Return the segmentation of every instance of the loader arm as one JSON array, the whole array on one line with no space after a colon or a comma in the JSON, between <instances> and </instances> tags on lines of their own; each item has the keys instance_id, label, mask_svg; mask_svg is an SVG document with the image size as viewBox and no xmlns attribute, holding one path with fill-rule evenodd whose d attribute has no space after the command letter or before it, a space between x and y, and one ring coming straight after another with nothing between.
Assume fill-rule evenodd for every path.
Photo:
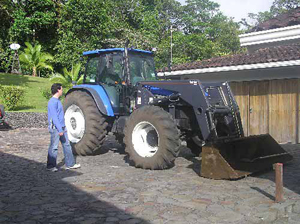
<instances>
[{"instance_id":1,"label":"loader arm","mask_svg":"<svg viewBox=\"0 0 300 224\"><path fill-rule=\"evenodd\" d=\"M203 84L198 80L185 80L183 81L173 81L145 82L141 82L138 87L140 94L137 96L141 98L140 106L142 106L149 101L149 94L147 95L143 89L147 89L151 92L157 92L158 87L162 93L169 96L177 94L185 103L191 107L196 118L199 129L202 135L202 139L205 143L207 141L209 142L226 137L227 138L243 137L243 130L238 118L238 108L231 99L233 97L228 95L232 93L227 91L228 84L223 82L223 86L212 84ZM220 133L218 133L218 129L215 122L218 118L222 118L226 117L229 128L228 134L231 136L224 136ZM168 100L168 96L164 99Z\"/></svg>"}]
</instances>

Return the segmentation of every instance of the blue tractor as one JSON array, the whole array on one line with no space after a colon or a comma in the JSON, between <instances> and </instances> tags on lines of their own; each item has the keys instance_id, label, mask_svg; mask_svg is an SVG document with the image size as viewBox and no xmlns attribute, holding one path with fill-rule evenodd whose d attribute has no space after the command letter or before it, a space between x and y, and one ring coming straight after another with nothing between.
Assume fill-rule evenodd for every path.
<instances>
[{"instance_id":1,"label":"blue tractor","mask_svg":"<svg viewBox=\"0 0 300 224\"><path fill-rule=\"evenodd\" d=\"M198 156L202 151L201 176L217 179L234 179L271 166L274 162L284 162L290 160L291 156L282 149L270 135L244 137L238 106L230 89L228 83L204 83L199 80L157 80L152 52L124 47L120 48L106 49L87 51L82 54L87 57L87 62L84 77L84 84L75 86L67 92L64 105L66 125L74 153L78 155L92 155L99 151L108 133L112 133L124 144L130 163L136 167L147 169L164 169L172 167L183 142Z\"/></svg>"}]
</instances>

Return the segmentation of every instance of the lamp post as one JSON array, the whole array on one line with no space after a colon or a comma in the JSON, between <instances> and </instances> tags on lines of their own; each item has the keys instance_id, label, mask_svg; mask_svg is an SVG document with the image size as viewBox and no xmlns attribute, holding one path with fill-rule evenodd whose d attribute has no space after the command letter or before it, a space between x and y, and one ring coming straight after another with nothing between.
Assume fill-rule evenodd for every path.
<instances>
[{"instance_id":1,"label":"lamp post","mask_svg":"<svg viewBox=\"0 0 300 224\"><path fill-rule=\"evenodd\" d=\"M20 45L16 43L14 43L10 45L10 48L15 52L14 54L12 66L11 73L21 74L22 73L21 70L19 58L18 54L18 50L20 47Z\"/></svg>"}]
</instances>

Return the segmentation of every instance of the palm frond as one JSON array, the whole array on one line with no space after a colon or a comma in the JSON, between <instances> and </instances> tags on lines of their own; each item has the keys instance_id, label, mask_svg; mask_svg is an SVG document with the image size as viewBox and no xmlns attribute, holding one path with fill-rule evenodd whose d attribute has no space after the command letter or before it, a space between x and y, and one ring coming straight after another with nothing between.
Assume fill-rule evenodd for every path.
<instances>
[{"instance_id":1,"label":"palm frond","mask_svg":"<svg viewBox=\"0 0 300 224\"><path fill-rule=\"evenodd\" d=\"M50 54L46 53L42 53L44 54L41 54L40 60L44 62L47 61L51 61L55 58Z\"/></svg>"},{"instance_id":2,"label":"palm frond","mask_svg":"<svg viewBox=\"0 0 300 224\"><path fill-rule=\"evenodd\" d=\"M34 48L35 52L36 52L40 53L41 51L41 47L42 47L39 43L37 46L36 44Z\"/></svg>"},{"instance_id":3,"label":"palm frond","mask_svg":"<svg viewBox=\"0 0 300 224\"><path fill-rule=\"evenodd\" d=\"M69 86L70 84L68 79L66 79L66 77L61 74L57 73L56 73L50 78L50 82L55 83L60 83L64 86Z\"/></svg>"},{"instance_id":4,"label":"palm frond","mask_svg":"<svg viewBox=\"0 0 300 224\"><path fill-rule=\"evenodd\" d=\"M67 68L64 67L63 69L63 73L65 77L71 76L69 70L68 72Z\"/></svg>"},{"instance_id":5,"label":"palm frond","mask_svg":"<svg viewBox=\"0 0 300 224\"><path fill-rule=\"evenodd\" d=\"M77 81L79 78L80 77L79 73L80 71L81 65L82 64L78 63L76 64L72 67L73 79L75 81Z\"/></svg>"},{"instance_id":6,"label":"palm frond","mask_svg":"<svg viewBox=\"0 0 300 224\"><path fill-rule=\"evenodd\" d=\"M19 58L20 62L22 62L26 64L31 64L32 59L31 61L31 55L25 53L21 53L23 54L20 54Z\"/></svg>"},{"instance_id":7,"label":"palm frond","mask_svg":"<svg viewBox=\"0 0 300 224\"><path fill-rule=\"evenodd\" d=\"M82 84L83 84L83 82L84 76L82 74L77 81L76 83L77 85Z\"/></svg>"},{"instance_id":8,"label":"palm frond","mask_svg":"<svg viewBox=\"0 0 300 224\"><path fill-rule=\"evenodd\" d=\"M27 47L28 48L24 50L26 51L27 50L26 54L27 53L33 54L34 52L34 48L29 42L25 42L25 44Z\"/></svg>"},{"instance_id":9,"label":"palm frond","mask_svg":"<svg viewBox=\"0 0 300 224\"><path fill-rule=\"evenodd\" d=\"M44 62L39 62L37 66L37 68L45 68L50 70L53 71L53 67L51 65L47 64Z\"/></svg>"}]
</instances>

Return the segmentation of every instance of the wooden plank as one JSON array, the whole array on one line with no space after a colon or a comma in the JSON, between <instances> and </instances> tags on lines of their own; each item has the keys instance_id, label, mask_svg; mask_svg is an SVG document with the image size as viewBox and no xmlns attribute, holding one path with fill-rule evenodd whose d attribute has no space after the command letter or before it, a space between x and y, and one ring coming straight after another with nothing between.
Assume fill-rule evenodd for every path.
<instances>
[{"instance_id":1,"label":"wooden plank","mask_svg":"<svg viewBox=\"0 0 300 224\"><path fill-rule=\"evenodd\" d=\"M235 99L239 107L240 112L241 116L242 123L245 136L248 136L249 128L249 82L233 82L229 84L235 97Z\"/></svg>"},{"instance_id":2,"label":"wooden plank","mask_svg":"<svg viewBox=\"0 0 300 224\"><path fill-rule=\"evenodd\" d=\"M270 107L269 114L269 133L280 143L288 143L286 142L296 143L297 137L296 135L297 131L297 118L298 114L297 107L298 82L298 80L292 79L287 80L274 80L270 81L270 90L269 103Z\"/></svg>"},{"instance_id":3,"label":"wooden plank","mask_svg":"<svg viewBox=\"0 0 300 224\"><path fill-rule=\"evenodd\" d=\"M296 95L296 114L297 112L296 121L296 137L297 135L296 143L300 143L300 79L298 79L298 89Z\"/></svg>"},{"instance_id":4,"label":"wooden plank","mask_svg":"<svg viewBox=\"0 0 300 224\"><path fill-rule=\"evenodd\" d=\"M255 135L264 134L269 132L269 104L268 100L269 86L269 81L254 81L250 83L249 91L250 89L250 94L249 122L249 134L251 135Z\"/></svg>"}]
</instances>

